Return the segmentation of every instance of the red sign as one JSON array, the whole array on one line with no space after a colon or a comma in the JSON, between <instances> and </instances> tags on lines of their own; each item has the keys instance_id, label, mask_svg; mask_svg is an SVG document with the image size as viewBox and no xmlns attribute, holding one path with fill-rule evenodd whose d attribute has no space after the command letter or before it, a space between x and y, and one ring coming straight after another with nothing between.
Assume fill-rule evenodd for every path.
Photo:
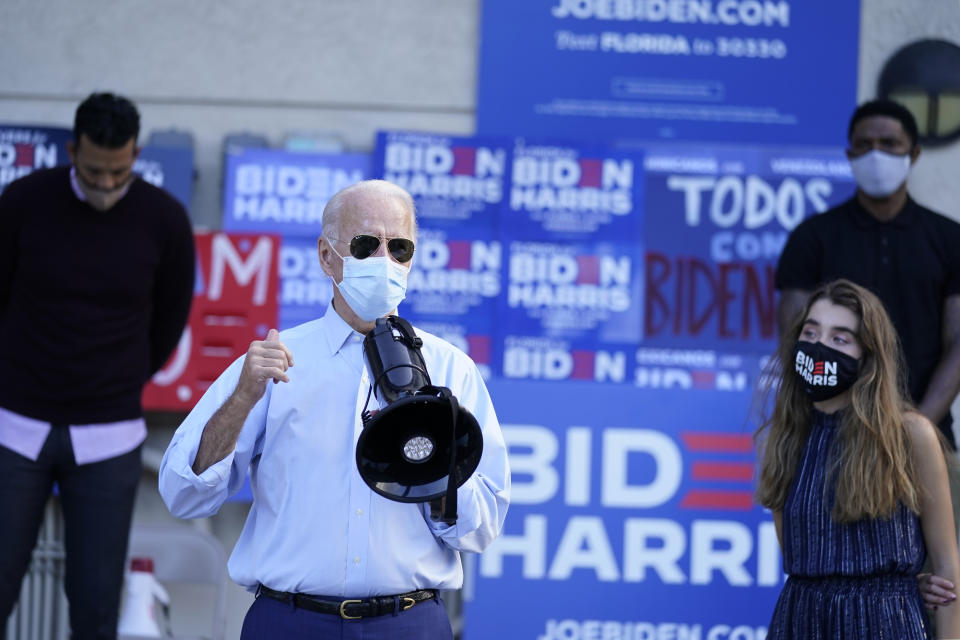
<instances>
[{"instance_id":1,"label":"red sign","mask_svg":"<svg viewBox=\"0 0 960 640\"><path fill-rule=\"evenodd\" d=\"M162 370L156 373L143 392L144 409L189 411L208 387L232 361L246 352L252 340L264 338L269 330L277 326L278 256L280 242L277 236L257 234L196 233L195 237L197 264L196 286L188 324L175 351Z\"/></svg>"}]
</instances>

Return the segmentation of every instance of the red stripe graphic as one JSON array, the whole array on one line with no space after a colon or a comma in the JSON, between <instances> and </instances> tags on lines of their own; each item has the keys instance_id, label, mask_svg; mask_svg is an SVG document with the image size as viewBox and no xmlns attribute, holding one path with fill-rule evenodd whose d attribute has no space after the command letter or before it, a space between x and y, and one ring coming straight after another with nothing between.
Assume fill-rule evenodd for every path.
<instances>
[{"instance_id":1,"label":"red stripe graphic","mask_svg":"<svg viewBox=\"0 0 960 640\"><path fill-rule=\"evenodd\" d=\"M750 435L731 434L704 432L683 432L679 435L688 450L695 451L727 452L746 453L753 451L753 441Z\"/></svg>"},{"instance_id":2,"label":"red stripe graphic","mask_svg":"<svg viewBox=\"0 0 960 640\"><path fill-rule=\"evenodd\" d=\"M708 370L692 370L690 373L694 387L699 388L711 388L715 386L716 380L716 372Z\"/></svg>"},{"instance_id":3,"label":"red stripe graphic","mask_svg":"<svg viewBox=\"0 0 960 640\"><path fill-rule=\"evenodd\" d=\"M453 166L450 172L453 175L475 175L475 169L476 149L468 147L451 147L450 150L454 158Z\"/></svg>"},{"instance_id":4,"label":"red stripe graphic","mask_svg":"<svg viewBox=\"0 0 960 640\"><path fill-rule=\"evenodd\" d=\"M573 361L573 369L570 375L572 379L592 380L594 377L594 366L595 356L594 352L587 350L572 350L571 354Z\"/></svg>"},{"instance_id":5,"label":"red stripe graphic","mask_svg":"<svg viewBox=\"0 0 960 640\"><path fill-rule=\"evenodd\" d=\"M697 490L691 490L684 497L680 505L681 508L693 508L727 510L749 510L754 506L751 492L744 491Z\"/></svg>"},{"instance_id":6,"label":"red stripe graphic","mask_svg":"<svg viewBox=\"0 0 960 640\"><path fill-rule=\"evenodd\" d=\"M599 257L595 255L585 255L576 256L576 260L578 271L576 281L577 284L599 284L600 277Z\"/></svg>"},{"instance_id":7,"label":"red stripe graphic","mask_svg":"<svg viewBox=\"0 0 960 640\"><path fill-rule=\"evenodd\" d=\"M31 144L21 144L14 144L15 156L14 166L23 167L33 167L35 155L35 146Z\"/></svg>"},{"instance_id":8,"label":"red stripe graphic","mask_svg":"<svg viewBox=\"0 0 960 640\"><path fill-rule=\"evenodd\" d=\"M489 364L491 361L491 337L486 335L467 335L466 337L468 348L468 352L471 358L478 364Z\"/></svg>"},{"instance_id":9,"label":"red stripe graphic","mask_svg":"<svg viewBox=\"0 0 960 640\"><path fill-rule=\"evenodd\" d=\"M748 463L717 462L694 462L692 465L692 478L695 480L718 481L752 481L754 470L753 464Z\"/></svg>"},{"instance_id":10,"label":"red stripe graphic","mask_svg":"<svg viewBox=\"0 0 960 640\"><path fill-rule=\"evenodd\" d=\"M452 240L447 242L449 253L449 259L446 265L447 269L457 269L470 270L471 266L471 243L467 241Z\"/></svg>"},{"instance_id":11,"label":"red stripe graphic","mask_svg":"<svg viewBox=\"0 0 960 640\"><path fill-rule=\"evenodd\" d=\"M581 187L600 187L602 182L602 160L598 159L593 159L583 158L579 160L581 175L578 186Z\"/></svg>"}]
</instances>

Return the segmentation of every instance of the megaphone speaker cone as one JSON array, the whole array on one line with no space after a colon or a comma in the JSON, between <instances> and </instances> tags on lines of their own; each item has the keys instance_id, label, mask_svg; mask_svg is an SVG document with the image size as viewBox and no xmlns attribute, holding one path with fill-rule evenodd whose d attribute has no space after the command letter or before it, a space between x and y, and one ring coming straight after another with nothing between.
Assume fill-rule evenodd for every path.
<instances>
[{"instance_id":1,"label":"megaphone speaker cone","mask_svg":"<svg viewBox=\"0 0 960 640\"><path fill-rule=\"evenodd\" d=\"M414 395L397 400L375 415L365 426L357 444L356 455L358 469L364 480L373 491L391 500L414 503L426 502L443 496L446 491L452 448L456 457L454 481L459 488L477 468L482 452L482 435L476 418L467 410L460 407L455 430L451 428L452 413L449 401L433 395Z\"/></svg>"}]
</instances>

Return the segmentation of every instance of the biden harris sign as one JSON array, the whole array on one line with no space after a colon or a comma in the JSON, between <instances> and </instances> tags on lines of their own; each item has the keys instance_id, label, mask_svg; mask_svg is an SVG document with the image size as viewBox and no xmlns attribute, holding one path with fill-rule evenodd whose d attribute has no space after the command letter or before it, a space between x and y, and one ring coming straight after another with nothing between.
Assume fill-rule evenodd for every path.
<instances>
[{"instance_id":1,"label":"biden harris sign","mask_svg":"<svg viewBox=\"0 0 960 640\"><path fill-rule=\"evenodd\" d=\"M639 141L664 140L796 144L836 144L842 142L843 128L856 102L859 19L859 3L824 0L485 0L482 4L477 117L479 135L554 136L635 144Z\"/></svg>"}]
</instances>

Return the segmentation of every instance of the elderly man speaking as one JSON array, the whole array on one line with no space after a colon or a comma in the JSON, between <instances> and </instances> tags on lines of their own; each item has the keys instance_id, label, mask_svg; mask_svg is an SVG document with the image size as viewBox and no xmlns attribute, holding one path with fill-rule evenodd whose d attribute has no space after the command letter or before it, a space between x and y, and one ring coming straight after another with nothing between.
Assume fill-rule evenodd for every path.
<instances>
[{"instance_id":1,"label":"elderly man speaking","mask_svg":"<svg viewBox=\"0 0 960 640\"><path fill-rule=\"evenodd\" d=\"M242 640L277 638L453 638L439 591L462 587L461 551L480 552L501 532L508 505L510 479L503 437L488 393L475 364L460 350L427 332L416 330L432 384L445 386L479 422L484 446L477 471L457 490L458 516L454 525L431 518L431 505L395 502L374 493L359 475L354 454L371 382L362 351L362 341L378 319L394 313L404 296L416 240L415 206L409 194L392 183L371 179L351 186L334 195L325 208L318 250L320 265L335 283L333 301L323 317L252 342L246 355L233 363L211 386L174 435L160 468L160 492L173 515L186 518L209 516L250 476L254 499L248 518L227 565L232 579L258 595L243 621Z\"/></svg>"}]
</instances>

